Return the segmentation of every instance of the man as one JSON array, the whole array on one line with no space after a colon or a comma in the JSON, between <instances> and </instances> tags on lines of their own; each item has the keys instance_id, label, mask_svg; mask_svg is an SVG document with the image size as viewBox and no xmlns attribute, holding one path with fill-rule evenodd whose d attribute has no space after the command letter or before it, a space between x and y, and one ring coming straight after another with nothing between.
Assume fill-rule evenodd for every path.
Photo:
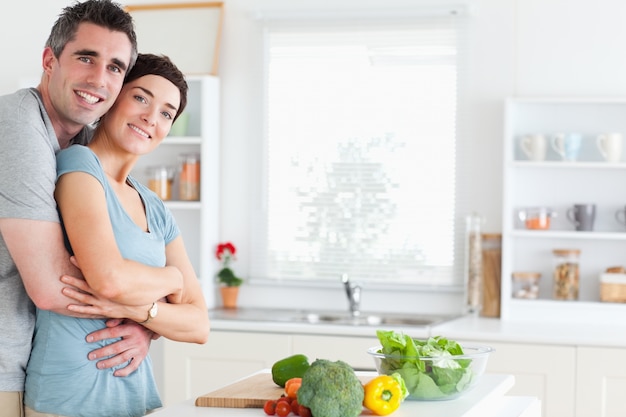
<instances>
[{"instance_id":1,"label":"man","mask_svg":"<svg viewBox=\"0 0 626 417\"><path fill-rule=\"evenodd\" d=\"M109 109L120 92L125 75L137 58L137 46L132 17L117 4L107 0L88 0L66 8L54 24L43 53L43 73L38 89L24 89L0 98L0 327L0 417L23 416L22 399L26 365L29 357L35 320L35 306L68 315L66 307L72 301L62 295L60 277L65 274L81 276L80 271L70 263L70 257L66 250L53 195L56 175L55 153L73 143L86 143L92 132L86 125L94 122ZM148 352L152 334L139 324L110 320L105 329L87 335L86 342L93 342L113 338L118 340L89 354L89 360L99 360L96 367L103 369L130 363L115 372L115 376L126 376L135 371Z\"/></svg>"}]
</instances>

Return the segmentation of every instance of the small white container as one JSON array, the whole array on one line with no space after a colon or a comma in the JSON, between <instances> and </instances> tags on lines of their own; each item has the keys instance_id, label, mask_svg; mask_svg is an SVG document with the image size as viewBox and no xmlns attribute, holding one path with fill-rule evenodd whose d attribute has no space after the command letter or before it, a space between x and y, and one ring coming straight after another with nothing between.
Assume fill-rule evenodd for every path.
<instances>
[{"instance_id":1,"label":"small white container","mask_svg":"<svg viewBox=\"0 0 626 417\"><path fill-rule=\"evenodd\" d=\"M626 302L626 274L620 273L604 273L600 275L600 299L604 302Z\"/></svg>"},{"instance_id":2,"label":"small white container","mask_svg":"<svg viewBox=\"0 0 626 417\"><path fill-rule=\"evenodd\" d=\"M512 275L512 285L513 283L512 297L519 299L537 299L539 295L539 281L541 277L541 274L536 272L514 272Z\"/></svg>"}]
</instances>

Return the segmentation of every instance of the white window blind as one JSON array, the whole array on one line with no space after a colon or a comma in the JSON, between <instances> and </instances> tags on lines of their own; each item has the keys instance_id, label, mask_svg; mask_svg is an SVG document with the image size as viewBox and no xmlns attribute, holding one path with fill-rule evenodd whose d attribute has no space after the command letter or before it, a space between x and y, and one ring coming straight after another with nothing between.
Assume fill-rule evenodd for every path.
<instances>
[{"instance_id":1,"label":"white window blind","mask_svg":"<svg viewBox=\"0 0 626 417\"><path fill-rule=\"evenodd\" d=\"M458 284L462 278L463 258L461 238L464 230L457 202L456 161L460 18L454 15L395 20L356 22L275 22L267 24L265 41L267 63L265 172L259 178L264 200L260 212L255 213L251 262L252 279L336 281L342 272L360 281L448 285Z\"/></svg>"}]
</instances>

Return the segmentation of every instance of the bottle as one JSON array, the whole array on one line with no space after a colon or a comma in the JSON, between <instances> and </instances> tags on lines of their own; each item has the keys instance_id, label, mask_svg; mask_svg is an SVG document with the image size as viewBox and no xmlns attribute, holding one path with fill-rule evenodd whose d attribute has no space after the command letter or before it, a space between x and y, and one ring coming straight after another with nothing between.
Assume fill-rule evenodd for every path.
<instances>
[{"instance_id":1,"label":"bottle","mask_svg":"<svg viewBox=\"0 0 626 417\"><path fill-rule=\"evenodd\" d=\"M579 294L579 283L580 279L579 272L580 249L553 249L554 261L554 288L553 297L557 300L578 300Z\"/></svg>"},{"instance_id":2,"label":"bottle","mask_svg":"<svg viewBox=\"0 0 626 417\"><path fill-rule=\"evenodd\" d=\"M467 216L466 221L467 254L466 283L466 312L473 314L479 314L482 304L482 277L483 273L482 264L482 240L481 229L483 220L478 214L472 214Z\"/></svg>"},{"instance_id":3,"label":"bottle","mask_svg":"<svg viewBox=\"0 0 626 417\"><path fill-rule=\"evenodd\" d=\"M192 153L180 154L180 166L179 189L179 199L185 201L198 201L200 198L200 158L198 154Z\"/></svg>"}]
</instances>

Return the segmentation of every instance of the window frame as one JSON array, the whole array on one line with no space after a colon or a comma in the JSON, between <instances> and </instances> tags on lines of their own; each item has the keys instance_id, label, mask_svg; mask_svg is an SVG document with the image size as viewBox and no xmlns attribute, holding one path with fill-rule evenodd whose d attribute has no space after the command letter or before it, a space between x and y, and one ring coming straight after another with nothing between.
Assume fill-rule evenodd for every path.
<instances>
[{"instance_id":1,"label":"window frame","mask_svg":"<svg viewBox=\"0 0 626 417\"><path fill-rule=\"evenodd\" d=\"M465 167L459 155L461 151L461 123L462 114L458 111L461 107L465 89L464 78L465 68L467 64L464 45L466 33L465 28L465 22L457 24L457 32L461 34L458 46L458 60L457 65L462 68L457 68L457 125L456 140L457 144L456 161L455 201L462 201L464 205L456 204L454 225L455 241L454 246L455 254L455 272L460 275L453 282L443 285L435 282L429 284L393 283L397 289L422 290L436 287L440 290L448 290L457 291L463 287L465 262L465 244L464 240L465 226L465 215L470 212L466 196L463 195L468 185L462 180L467 177ZM253 176L256 181L252 187L258 191L254 195L252 207L257 207L256 212L250 214L250 221L257 225L260 220L265 227L268 223L259 217L259 207L263 207L267 203L262 199L267 189L267 153L268 149L267 126L267 75L266 71L268 66L267 45L264 37L263 44L264 61L263 66L263 101L263 110L258 115L262 117L263 135L263 140L259 142L261 152L257 152L256 156L262 156L262 161L257 162L257 169ZM291 285L296 287L309 286L320 287L333 286L335 284L327 282L280 280L256 275L250 271L250 284L267 285ZM387 285L383 283L368 282L368 286L383 288ZM288 19L290 24L298 24L296 19ZM392 19L406 19L406 15L402 18L395 15ZM260 187L258 178L264 178ZM259 171L263 171L263 175L259 176ZM390 19L388 15L385 19ZM255 244L251 243L251 248Z\"/></svg>"}]
</instances>

